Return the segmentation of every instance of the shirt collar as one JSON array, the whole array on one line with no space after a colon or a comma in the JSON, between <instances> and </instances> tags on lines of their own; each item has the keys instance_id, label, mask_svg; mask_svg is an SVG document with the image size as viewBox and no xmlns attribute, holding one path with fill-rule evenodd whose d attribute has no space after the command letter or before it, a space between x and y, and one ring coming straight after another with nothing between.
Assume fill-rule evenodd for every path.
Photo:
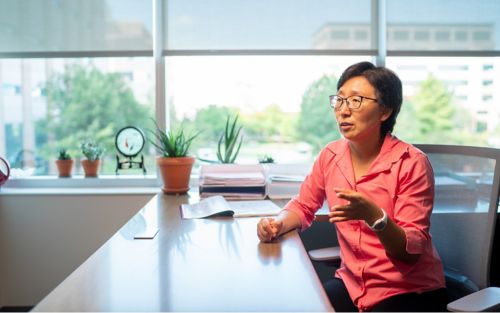
<instances>
[{"instance_id":1,"label":"shirt collar","mask_svg":"<svg viewBox=\"0 0 500 313\"><path fill-rule=\"evenodd\" d=\"M366 176L382 172L390 169L393 164L397 162L407 154L409 149L404 143L390 133L387 133L385 137L379 154L372 164ZM355 184L350 152L348 141L344 139L330 144L326 148L333 153L335 162L343 175L354 189Z\"/></svg>"},{"instance_id":2,"label":"shirt collar","mask_svg":"<svg viewBox=\"0 0 500 313\"><path fill-rule=\"evenodd\" d=\"M379 154L372 164L369 174L374 174L385 171L390 169L393 164L397 162L402 158L408 153L409 149L408 145L406 145L396 137L391 134L392 133L387 133L385 137Z\"/></svg>"},{"instance_id":3,"label":"shirt collar","mask_svg":"<svg viewBox=\"0 0 500 313\"><path fill-rule=\"evenodd\" d=\"M353 172L350 151L347 140L343 139L329 144L326 148L333 154L333 159L338 168L349 184L352 189L355 189L355 185L354 174Z\"/></svg>"}]
</instances>

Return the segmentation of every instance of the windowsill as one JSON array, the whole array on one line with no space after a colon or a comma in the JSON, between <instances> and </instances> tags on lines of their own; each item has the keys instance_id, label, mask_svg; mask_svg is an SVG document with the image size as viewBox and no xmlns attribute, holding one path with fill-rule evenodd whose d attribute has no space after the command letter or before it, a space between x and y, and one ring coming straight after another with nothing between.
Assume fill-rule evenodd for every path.
<instances>
[{"instance_id":1,"label":"windowsill","mask_svg":"<svg viewBox=\"0 0 500 313\"><path fill-rule=\"evenodd\" d=\"M109 187L103 188L92 187L76 188L66 188L51 187L47 188L0 188L0 195L71 195L154 195L162 191L159 187L131 187L113 188Z\"/></svg>"},{"instance_id":2,"label":"windowsill","mask_svg":"<svg viewBox=\"0 0 500 313\"><path fill-rule=\"evenodd\" d=\"M3 187L8 188L83 188L124 187L158 187L161 183L159 179L155 176L129 175L124 176L104 175L94 178L86 178L83 176L79 175L68 178L60 178L56 176L34 176L23 178L9 179Z\"/></svg>"},{"instance_id":3,"label":"windowsill","mask_svg":"<svg viewBox=\"0 0 500 313\"><path fill-rule=\"evenodd\" d=\"M82 176L76 176L69 178L59 178L55 176L47 176L12 179L0 188L0 195L112 195L135 194L133 195L148 194L155 194L161 191L160 187L161 183L156 177L132 176L113 176L101 176L97 178L86 178Z\"/></svg>"},{"instance_id":4,"label":"windowsill","mask_svg":"<svg viewBox=\"0 0 500 313\"><path fill-rule=\"evenodd\" d=\"M107 175L103 175L96 178L86 178L82 176L74 176L70 178L59 178L55 176L37 176L33 177L12 179L8 180L6 184L0 187L0 195L115 195L145 195L143 194L153 195L161 192L162 181L155 176L129 175L123 176ZM192 175L190 182L191 189L198 187L198 176Z\"/></svg>"}]
</instances>

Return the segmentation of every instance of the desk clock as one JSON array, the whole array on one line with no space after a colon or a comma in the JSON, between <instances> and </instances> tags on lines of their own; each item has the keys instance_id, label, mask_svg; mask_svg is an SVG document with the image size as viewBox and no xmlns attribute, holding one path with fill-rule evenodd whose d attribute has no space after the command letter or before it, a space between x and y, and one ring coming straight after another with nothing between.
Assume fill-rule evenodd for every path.
<instances>
[{"instance_id":1,"label":"desk clock","mask_svg":"<svg viewBox=\"0 0 500 313\"><path fill-rule=\"evenodd\" d=\"M0 186L4 184L8 179L10 174L10 169L9 164L6 160L1 157L0 158Z\"/></svg>"},{"instance_id":2,"label":"desk clock","mask_svg":"<svg viewBox=\"0 0 500 313\"><path fill-rule=\"evenodd\" d=\"M142 169L144 176L146 173L146 169L144 165L144 157L141 153L144 147L145 143L145 137L143 132L140 128L133 126L126 126L118 131L115 138L115 144L116 148L120 154L126 158L125 160L120 160L120 157L117 153L116 158L117 162L116 171L117 176L119 170L126 169L131 169L135 168ZM140 156L140 161L136 161L133 159Z\"/></svg>"}]
</instances>

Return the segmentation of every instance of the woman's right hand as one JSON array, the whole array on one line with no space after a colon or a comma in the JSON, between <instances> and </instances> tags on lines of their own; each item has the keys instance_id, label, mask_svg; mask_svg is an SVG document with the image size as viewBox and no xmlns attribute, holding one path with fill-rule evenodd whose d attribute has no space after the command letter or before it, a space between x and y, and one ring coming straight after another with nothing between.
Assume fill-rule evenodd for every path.
<instances>
[{"instance_id":1,"label":"woman's right hand","mask_svg":"<svg viewBox=\"0 0 500 313\"><path fill-rule=\"evenodd\" d=\"M283 226L283 221L272 218L263 218L258 222L257 227L257 235L261 242L270 242L278 237Z\"/></svg>"}]
</instances>

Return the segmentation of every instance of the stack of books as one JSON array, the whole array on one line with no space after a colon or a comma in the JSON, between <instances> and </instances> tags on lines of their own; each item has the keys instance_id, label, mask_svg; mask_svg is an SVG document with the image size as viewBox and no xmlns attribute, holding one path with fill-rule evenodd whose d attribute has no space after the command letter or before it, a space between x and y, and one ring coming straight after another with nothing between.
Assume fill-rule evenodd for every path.
<instances>
[{"instance_id":1,"label":"stack of books","mask_svg":"<svg viewBox=\"0 0 500 313\"><path fill-rule=\"evenodd\" d=\"M201 167L200 174L200 182L199 186L200 198L205 198L216 195L220 195L227 199L232 199L236 200L243 199L264 199L266 196L266 180L265 171L262 165L258 164L252 165L220 164L214 165L205 165Z\"/></svg>"}]
</instances>

